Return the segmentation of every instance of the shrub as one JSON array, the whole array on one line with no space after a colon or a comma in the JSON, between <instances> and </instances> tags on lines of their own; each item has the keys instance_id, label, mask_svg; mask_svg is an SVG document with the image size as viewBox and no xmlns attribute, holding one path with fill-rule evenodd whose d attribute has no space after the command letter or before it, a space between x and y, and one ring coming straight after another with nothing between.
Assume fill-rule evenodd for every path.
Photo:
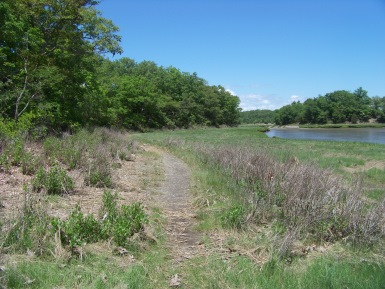
<instances>
[{"instance_id":1,"label":"shrub","mask_svg":"<svg viewBox=\"0 0 385 289\"><path fill-rule=\"evenodd\" d=\"M72 248L80 246L85 243L97 242L100 238L100 226L99 222L95 219L93 215L84 216L79 205L78 204L65 221L57 218L53 219L51 223L55 233L59 230L62 244L68 245Z\"/></svg>"},{"instance_id":2,"label":"shrub","mask_svg":"<svg viewBox=\"0 0 385 289\"><path fill-rule=\"evenodd\" d=\"M28 152L25 152L22 158L21 163L22 173L25 175L32 175L36 173L38 169L42 164L42 163L41 159L37 156L35 156L32 154Z\"/></svg>"},{"instance_id":3,"label":"shrub","mask_svg":"<svg viewBox=\"0 0 385 289\"><path fill-rule=\"evenodd\" d=\"M127 243L127 238L140 231L143 227L143 226L147 221L147 217L140 203L135 203L129 206L123 204L118 210L117 205L117 194L113 194L107 190L103 195L103 205L99 213L102 217L101 226L101 231L104 238L113 237L114 241L119 245L122 246Z\"/></svg>"},{"instance_id":4,"label":"shrub","mask_svg":"<svg viewBox=\"0 0 385 289\"><path fill-rule=\"evenodd\" d=\"M86 185L97 187L103 187L112 188L112 180L110 164L110 160L107 151L104 147L100 146L92 152L91 158L88 164L88 172L85 178Z\"/></svg>"},{"instance_id":5,"label":"shrub","mask_svg":"<svg viewBox=\"0 0 385 289\"><path fill-rule=\"evenodd\" d=\"M56 218L52 221L52 225L54 232L60 231L61 240L62 244L70 246L72 248L80 246L86 243L95 242L112 238L117 245L122 246L126 245L129 237L141 230L147 221L147 217L140 203L135 203L129 206L124 205L120 208L117 208L117 199L118 195L107 191L103 195L103 204L99 213L101 218L98 220L91 214L84 216L79 205L75 209L66 220L61 220Z\"/></svg>"},{"instance_id":6,"label":"shrub","mask_svg":"<svg viewBox=\"0 0 385 289\"><path fill-rule=\"evenodd\" d=\"M245 214L246 210L243 206L237 205L239 206L234 206L224 212L221 218L221 219L223 226L227 227L240 229L244 223L245 221Z\"/></svg>"},{"instance_id":7,"label":"shrub","mask_svg":"<svg viewBox=\"0 0 385 289\"><path fill-rule=\"evenodd\" d=\"M50 219L45 209L45 204L42 203L40 199L36 199L30 193L27 188L24 188L25 192L25 197L23 205L17 213L16 217L3 224L3 233L0 237L2 242L1 247L13 250L17 252L25 252L30 250L36 254L41 255L49 249L48 238L49 233L46 229L49 227Z\"/></svg>"},{"instance_id":8,"label":"shrub","mask_svg":"<svg viewBox=\"0 0 385 289\"><path fill-rule=\"evenodd\" d=\"M18 137L13 137L15 138L8 138L4 140L3 141L1 154L0 159L0 164L3 168L4 171L9 172L11 166L20 166L25 153L24 148L24 143L22 139Z\"/></svg>"},{"instance_id":9,"label":"shrub","mask_svg":"<svg viewBox=\"0 0 385 289\"><path fill-rule=\"evenodd\" d=\"M35 177L32 182L33 191L38 192L44 189L46 193L51 195L55 195L72 192L74 188L74 182L70 176L68 176L65 170L57 166L56 166L47 171L45 171L42 167L38 169Z\"/></svg>"}]
</instances>

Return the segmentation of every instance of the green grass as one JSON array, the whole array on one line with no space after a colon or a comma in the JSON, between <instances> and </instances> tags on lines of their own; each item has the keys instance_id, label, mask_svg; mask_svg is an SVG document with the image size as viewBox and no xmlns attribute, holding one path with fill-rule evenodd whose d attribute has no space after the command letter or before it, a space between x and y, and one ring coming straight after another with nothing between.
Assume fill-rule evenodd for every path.
<instances>
[{"instance_id":1,"label":"green grass","mask_svg":"<svg viewBox=\"0 0 385 289\"><path fill-rule=\"evenodd\" d=\"M215 146L226 145L235 147L240 146L263 151L282 161L295 157L301 162L309 162L332 170L337 174L345 176L347 183L358 176L347 172L345 168L360 168L370 161L383 161L385 157L385 145L345 142L293 140L269 138L256 126L243 126L238 128L182 130L137 134L132 137L140 141L166 147L190 165L193 176L193 190L198 210L197 217L199 221L198 229L209 234L214 231L237 227L239 215L237 209L242 203L241 188L220 168L194 153L193 146L203 143ZM292 264L286 264L283 260L271 261L262 268L245 255L229 258L214 254L208 257L194 258L183 265L182 276L184 281L182 288L382 288L385 281L385 273L384 262L376 263L372 262L372 253L369 249L364 255L368 261L363 262L361 257L344 258L355 254L348 250L341 255L337 253L309 259L295 259ZM262 229L262 234L246 229L247 242L241 242L239 232L234 231L224 244L236 244L242 248L269 247L272 235L268 233L268 229ZM361 175L368 187L383 181L379 171L370 171ZM383 191L369 189L366 194L374 200L380 200ZM204 240L207 248L216 247L209 238ZM234 223L227 227L226 223Z\"/></svg>"},{"instance_id":2,"label":"green grass","mask_svg":"<svg viewBox=\"0 0 385 289\"><path fill-rule=\"evenodd\" d=\"M385 189L383 188L376 188L374 189L370 189L366 191L366 195L370 198L376 201L381 201L385 196Z\"/></svg>"},{"instance_id":3,"label":"green grass","mask_svg":"<svg viewBox=\"0 0 385 289\"><path fill-rule=\"evenodd\" d=\"M207 251L207 255L186 260L181 264L174 262L166 245L164 226L165 220L161 210L154 205L150 210L149 221L159 242L155 244L142 242L128 248L136 260L130 264L126 258L113 255L112 249L87 251L82 260L74 257L67 262L56 260L49 256L38 257L12 256L5 264L6 270L0 273L0 287L11 288L169 288L169 281L175 273L181 277L181 288L382 288L385 283L385 262L376 260L372 250L366 248L358 254L343 243L339 244L343 249L329 252L323 254L315 253L303 258L296 257L289 263L276 259L272 250L273 237L270 223L259 227L245 227L239 226L245 216L241 209L243 204L242 184L237 184L223 169L194 153L191 145L203 143L217 146L225 144L233 147L240 146L263 151L282 161L294 156L301 162L311 162L331 169L337 173L347 176L346 180L357 175L346 173L343 169L363 166L368 161L381 161L385 159L385 145L354 143L305 141L298 140L272 139L260 132L260 126L245 126L237 128L182 130L137 134L130 136L142 142L154 144L168 148L171 152L184 160L191 167L192 179L191 187L198 221L197 230L202 232L204 236L202 240ZM384 170L373 169L363 173L365 183L372 188L366 192L373 201L380 200L384 193L382 189L374 189L384 183ZM164 177L161 168L155 165L148 181L143 180L149 187ZM261 259L265 264L256 262L247 252L254 252L254 248L262 248L266 254ZM143 152L152 166L157 156L150 152ZM224 239L210 237L223 234ZM48 200L55 201L57 196L50 196ZM169 144L179 142L178 148ZM375 253L384 255L383 251ZM230 252L230 248L236 251Z\"/></svg>"},{"instance_id":4,"label":"green grass","mask_svg":"<svg viewBox=\"0 0 385 289\"><path fill-rule=\"evenodd\" d=\"M365 172L365 176L370 180L377 183L384 184L385 182L385 169L372 168Z\"/></svg>"},{"instance_id":5,"label":"green grass","mask_svg":"<svg viewBox=\"0 0 385 289\"><path fill-rule=\"evenodd\" d=\"M6 288L110 288L167 288L167 279L159 269L162 265L166 257L164 249L153 248L153 251L148 253L144 256L135 254L136 258L145 260L144 262L140 261L136 261L130 264L125 257L114 256L107 252L103 254L86 254L82 261L74 259L69 262L63 262L40 259L28 259L21 257L16 261L2 273L1 277L0 288L2 284Z\"/></svg>"},{"instance_id":6,"label":"green grass","mask_svg":"<svg viewBox=\"0 0 385 289\"><path fill-rule=\"evenodd\" d=\"M300 288L358 288L382 288L385 281L385 266L374 263L370 263L358 260L339 260L332 257L322 257L309 261L300 260L289 266L275 261L270 261L260 268L248 258L243 256L239 256L229 259L224 259L219 256L212 256L207 259L203 258L193 260L188 264L187 275L188 282L186 288L285 288L291 288L295 289Z\"/></svg>"},{"instance_id":7,"label":"green grass","mask_svg":"<svg viewBox=\"0 0 385 289\"><path fill-rule=\"evenodd\" d=\"M338 173L345 175L344 168L362 166L369 161L385 161L385 145L379 144L352 142L321 141L307 140L293 140L277 138L270 138L260 131L261 126L242 126L238 128L221 128L223 129L212 128L189 130L166 131L134 135L135 138L143 142L147 142L164 146L171 140L190 143L202 143L214 145L224 145L243 146L256 149L262 149L282 161L294 156L298 158L299 161L316 163L322 167L331 169ZM370 181L372 179L363 176ZM375 181L377 178L371 178Z\"/></svg>"}]
</instances>

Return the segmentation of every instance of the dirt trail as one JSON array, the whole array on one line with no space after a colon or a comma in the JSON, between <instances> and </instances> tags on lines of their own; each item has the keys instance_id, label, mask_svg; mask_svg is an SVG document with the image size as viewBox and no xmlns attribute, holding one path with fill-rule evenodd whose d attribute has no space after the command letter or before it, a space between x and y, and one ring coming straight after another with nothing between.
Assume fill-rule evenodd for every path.
<instances>
[{"instance_id":1,"label":"dirt trail","mask_svg":"<svg viewBox=\"0 0 385 289\"><path fill-rule=\"evenodd\" d=\"M155 149L161 155L163 159L165 174L165 179L160 189L160 194L154 197L160 207L162 207L167 218L167 224L166 229L169 247L171 251L174 260L178 261L195 256L200 247L199 244L200 235L193 228L196 222L193 207L192 209L191 198L189 189L190 185L190 171L186 164L178 158L168 153Z\"/></svg>"}]
</instances>

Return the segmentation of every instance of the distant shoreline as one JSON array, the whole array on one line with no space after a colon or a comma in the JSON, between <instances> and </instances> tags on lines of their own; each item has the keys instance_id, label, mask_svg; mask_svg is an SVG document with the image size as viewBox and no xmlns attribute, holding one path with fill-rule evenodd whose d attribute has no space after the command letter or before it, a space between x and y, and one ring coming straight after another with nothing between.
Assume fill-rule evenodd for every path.
<instances>
[{"instance_id":1,"label":"distant shoreline","mask_svg":"<svg viewBox=\"0 0 385 289\"><path fill-rule=\"evenodd\" d=\"M380 123L364 123L360 124L327 124L323 125L315 124L305 124L297 125L291 124L293 125L275 126L269 128L272 129L277 128L282 129L289 129L310 128L329 128L327 129L333 128L337 128L335 129L342 128L384 128L385 126L385 122L384 124Z\"/></svg>"}]
</instances>

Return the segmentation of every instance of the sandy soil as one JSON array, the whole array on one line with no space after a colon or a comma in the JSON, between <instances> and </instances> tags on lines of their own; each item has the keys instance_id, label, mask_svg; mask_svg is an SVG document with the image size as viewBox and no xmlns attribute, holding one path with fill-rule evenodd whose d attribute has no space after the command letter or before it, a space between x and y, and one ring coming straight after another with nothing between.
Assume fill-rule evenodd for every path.
<instances>
[{"instance_id":1,"label":"sandy soil","mask_svg":"<svg viewBox=\"0 0 385 289\"><path fill-rule=\"evenodd\" d=\"M200 236L193 228L196 222L190 194L190 171L186 164L176 157L157 148L143 145L142 149L146 153L138 153L133 161L119 161L115 164L117 168L112 170L114 187L112 191L119 192L119 204L128 204L134 202L141 202L148 211L155 205L161 209L167 221L165 229L171 254L173 260L180 261L184 259L193 257L199 248L198 244ZM69 194L47 198L42 194L31 194L39 202L44 202L44 206L50 215L64 218L79 204L85 214L93 213L97 216L102 203L102 196L105 189L89 187L84 184L84 172L76 170L66 172L75 180L75 191ZM11 218L16 215L23 204L26 196L24 188L30 186L32 177L23 175L20 168L15 167L9 172L0 172L0 218Z\"/></svg>"}]
</instances>

